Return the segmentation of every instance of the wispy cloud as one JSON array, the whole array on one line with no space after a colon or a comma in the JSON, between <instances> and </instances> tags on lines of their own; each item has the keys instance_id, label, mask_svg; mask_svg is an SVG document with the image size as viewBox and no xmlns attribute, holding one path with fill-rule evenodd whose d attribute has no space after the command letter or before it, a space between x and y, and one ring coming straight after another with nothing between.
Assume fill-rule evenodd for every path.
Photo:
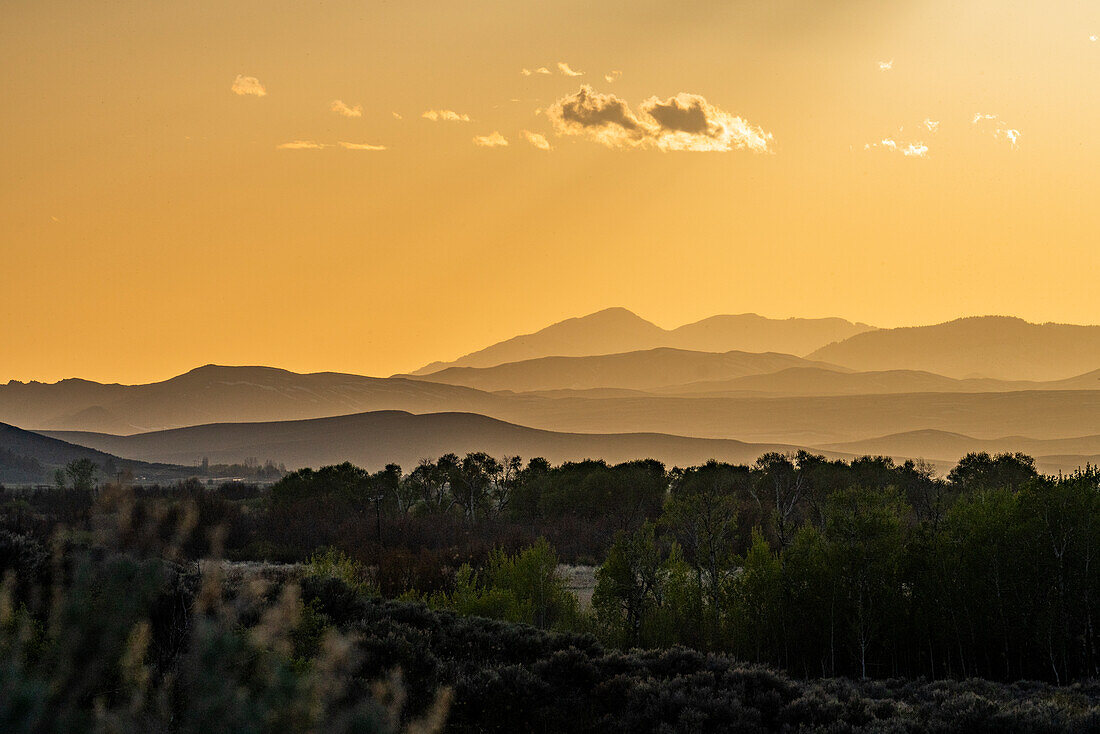
<instances>
[{"instance_id":1,"label":"wispy cloud","mask_svg":"<svg viewBox=\"0 0 1100 734\"><path fill-rule=\"evenodd\" d=\"M447 109L429 110L423 113L422 117L432 121L469 122L471 118L466 114Z\"/></svg>"},{"instance_id":2,"label":"wispy cloud","mask_svg":"<svg viewBox=\"0 0 1100 734\"><path fill-rule=\"evenodd\" d=\"M1017 149L1017 144L1021 134L1017 129L1010 127L1000 119L998 115L992 114L975 113L972 119L972 124L983 127L987 130L992 129L990 133L995 139L1007 141L1013 149Z\"/></svg>"},{"instance_id":3,"label":"wispy cloud","mask_svg":"<svg viewBox=\"0 0 1100 734\"><path fill-rule=\"evenodd\" d=\"M888 71L892 70L894 64L894 60L892 59L888 61L878 61L878 68L882 71Z\"/></svg>"},{"instance_id":4,"label":"wispy cloud","mask_svg":"<svg viewBox=\"0 0 1100 734\"><path fill-rule=\"evenodd\" d=\"M276 148L282 150L319 150L328 147L326 144L310 140L296 140L276 145Z\"/></svg>"},{"instance_id":5,"label":"wispy cloud","mask_svg":"<svg viewBox=\"0 0 1100 734\"><path fill-rule=\"evenodd\" d=\"M933 120L927 117L923 122L923 124L930 132L935 133L937 132L940 124L939 121Z\"/></svg>"},{"instance_id":6,"label":"wispy cloud","mask_svg":"<svg viewBox=\"0 0 1100 734\"><path fill-rule=\"evenodd\" d=\"M243 96L252 96L261 97L266 96L267 92L264 86L256 77L246 76L238 74L233 83L231 89L235 94Z\"/></svg>"},{"instance_id":7,"label":"wispy cloud","mask_svg":"<svg viewBox=\"0 0 1100 734\"><path fill-rule=\"evenodd\" d=\"M547 151L552 150L550 143L544 135L526 130L523 130L522 134L529 143L540 150Z\"/></svg>"},{"instance_id":8,"label":"wispy cloud","mask_svg":"<svg viewBox=\"0 0 1100 734\"><path fill-rule=\"evenodd\" d=\"M573 70L567 62L558 62L557 66L559 70L563 75L571 77L576 77L584 75L586 72Z\"/></svg>"},{"instance_id":9,"label":"wispy cloud","mask_svg":"<svg viewBox=\"0 0 1100 734\"><path fill-rule=\"evenodd\" d=\"M534 69L523 68L520 73L525 76L540 75L548 75L552 74L551 70L545 66Z\"/></svg>"},{"instance_id":10,"label":"wispy cloud","mask_svg":"<svg viewBox=\"0 0 1100 734\"><path fill-rule=\"evenodd\" d=\"M357 151L384 151L388 149L386 145L377 145L361 143L356 143L340 141L339 145L345 149Z\"/></svg>"},{"instance_id":11,"label":"wispy cloud","mask_svg":"<svg viewBox=\"0 0 1100 734\"><path fill-rule=\"evenodd\" d=\"M331 111L346 117L353 118L358 118L362 116L362 109L361 105L349 106L341 100L334 100L329 107Z\"/></svg>"},{"instance_id":12,"label":"wispy cloud","mask_svg":"<svg viewBox=\"0 0 1100 734\"><path fill-rule=\"evenodd\" d=\"M911 157L924 158L928 152L928 146L922 142L916 141L917 142L900 143L892 138L884 138L880 142L864 144L864 150L880 149L900 153L906 157Z\"/></svg>"},{"instance_id":13,"label":"wispy cloud","mask_svg":"<svg viewBox=\"0 0 1100 734\"><path fill-rule=\"evenodd\" d=\"M681 93L665 100L652 96L640 105L640 114L635 114L624 100L613 95L597 93L590 86L582 86L578 92L558 100L546 111L558 134L582 136L606 146L616 148L654 148L666 151L707 151L724 152L739 149L768 152L773 135L744 120L712 105L699 95Z\"/></svg>"},{"instance_id":14,"label":"wispy cloud","mask_svg":"<svg viewBox=\"0 0 1100 734\"><path fill-rule=\"evenodd\" d=\"M613 70L604 75L604 78L607 83L612 83L618 79L622 74L622 70Z\"/></svg>"},{"instance_id":15,"label":"wispy cloud","mask_svg":"<svg viewBox=\"0 0 1100 734\"><path fill-rule=\"evenodd\" d=\"M275 147L280 150L320 150L329 148L338 147L348 150L359 151L383 151L388 149L387 146L363 143L358 143L341 141L335 144L321 142L313 140L296 140L280 144Z\"/></svg>"},{"instance_id":16,"label":"wispy cloud","mask_svg":"<svg viewBox=\"0 0 1100 734\"><path fill-rule=\"evenodd\" d=\"M489 147L491 148L509 146L508 140L498 132L494 131L493 133L483 136L475 136L473 139L474 144L481 147Z\"/></svg>"}]
</instances>

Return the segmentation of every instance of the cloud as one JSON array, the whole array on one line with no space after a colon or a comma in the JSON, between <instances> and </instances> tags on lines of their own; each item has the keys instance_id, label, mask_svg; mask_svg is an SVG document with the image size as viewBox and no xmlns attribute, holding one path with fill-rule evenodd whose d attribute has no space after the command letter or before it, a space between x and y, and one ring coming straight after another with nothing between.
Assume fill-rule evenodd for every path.
<instances>
[{"instance_id":1,"label":"cloud","mask_svg":"<svg viewBox=\"0 0 1100 734\"><path fill-rule=\"evenodd\" d=\"M521 74L525 76L540 75L548 75L552 74L551 70L544 66L533 70L532 69L524 68L521 70Z\"/></svg>"},{"instance_id":2,"label":"cloud","mask_svg":"<svg viewBox=\"0 0 1100 734\"><path fill-rule=\"evenodd\" d=\"M1089 41L1091 42L1095 42L1100 41L1100 35L1095 34L1091 34L1089 37Z\"/></svg>"},{"instance_id":3,"label":"cloud","mask_svg":"<svg viewBox=\"0 0 1100 734\"><path fill-rule=\"evenodd\" d=\"M546 137L538 133L532 132L527 130L523 130L522 134L529 143L540 150L547 151L552 149L550 144Z\"/></svg>"},{"instance_id":4,"label":"cloud","mask_svg":"<svg viewBox=\"0 0 1100 734\"><path fill-rule=\"evenodd\" d=\"M557 66L559 70L563 75L571 77L577 77L586 74L582 71L575 71L565 62L558 62Z\"/></svg>"},{"instance_id":5,"label":"cloud","mask_svg":"<svg viewBox=\"0 0 1100 734\"><path fill-rule=\"evenodd\" d=\"M986 128L992 126L991 134L995 139L1008 141L1013 149L1017 148L1018 139L1021 137L1019 130L1008 127L996 114L988 114L976 113L972 119L972 124L976 125L990 123L990 125L985 125Z\"/></svg>"},{"instance_id":6,"label":"cloud","mask_svg":"<svg viewBox=\"0 0 1100 734\"><path fill-rule=\"evenodd\" d=\"M607 83L612 83L618 79L622 75L622 71L618 70L613 70L604 75L604 78Z\"/></svg>"},{"instance_id":7,"label":"cloud","mask_svg":"<svg viewBox=\"0 0 1100 734\"><path fill-rule=\"evenodd\" d=\"M235 94L243 96L252 96L261 97L266 96L267 92L265 87L257 78L245 76L238 74L233 83L231 89Z\"/></svg>"},{"instance_id":8,"label":"cloud","mask_svg":"<svg viewBox=\"0 0 1100 734\"><path fill-rule=\"evenodd\" d=\"M935 133L938 131L939 121L931 120L930 118L926 118L923 122L924 125L930 132Z\"/></svg>"},{"instance_id":9,"label":"cloud","mask_svg":"<svg viewBox=\"0 0 1100 734\"><path fill-rule=\"evenodd\" d=\"M395 120L401 120L404 118L403 117L400 113L396 112L392 112L391 114Z\"/></svg>"},{"instance_id":10,"label":"cloud","mask_svg":"<svg viewBox=\"0 0 1100 734\"><path fill-rule=\"evenodd\" d=\"M559 135L579 135L612 148L651 147L666 151L725 151L747 149L759 152L768 152L772 138L771 134L710 104L700 95L681 93L665 101L653 96L640 105L640 114L635 114L624 100L613 95L597 93L587 84L576 93L558 100L546 111Z\"/></svg>"},{"instance_id":11,"label":"cloud","mask_svg":"<svg viewBox=\"0 0 1100 734\"><path fill-rule=\"evenodd\" d=\"M318 150L328 147L326 144L310 140L296 140L289 142L280 144L276 146L277 149L286 150Z\"/></svg>"},{"instance_id":12,"label":"cloud","mask_svg":"<svg viewBox=\"0 0 1100 734\"><path fill-rule=\"evenodd\" d=\"M433 121L469 122L471 118L466 114L445 109L443 110L429 110L421 114L423 118Z\"/></svg>"},{"instance_id":13,"label":"cloud","mask_svg":"<svg viewBox=\"0 0 1100 734\"><path fill-rule=\"evenodd\" d=\"M1017 142L1020 136L1019 130L1008 128L998 128L994 133L994 137L998 139L1008 140L1013 148L1017 148Z\"/></svg>"},{"instance_id":14,"label":"cloud","mask_svg":"<svg viewBox=\"0 0 1100 734\"><path fill-rule=\"evenodd\" d=\"M340 141L339 145L345 149L359 151L383 151L387 150L387 146L383 145L377 145L361 143L355 143Z\"/></svg>"},{"instance_id":15,"label":"cloud","mask_svg":"<svg viewBox=\"0 0 1100 734\"><path fill-rule=\"evenodd\" d=\"M361 105L357 105L354 107L350 107L341 100L334 100L329 107L331 111L346 117L353 118L357 118L362 116L362 109Z\"/></svg>"},{"instance_id":16,"label":"cloud","mask_svg":"<svg viewBox=\"0 0 1100 734\"><path fill-rule=\"evenodd\" d=\"M491 148L509 146L508 140L498 132L496 131L486 136L475 136L473 139L474 144L481 147L489 147Z\"/></svg>"},{"instance_id":17,"label":"cloud","mask_svg":"<svg viewBox=\"0 0 1100 734\"><path fill-rule=\"evenodd\" d=\"M864 149L869 150L879 148L893 152L897 152L906 157L912 157L923 158L927 155L929 148L922 142L899 143L891 138L885 138L877 143L871 143L865 144Z\"/></svg>"},{"instance_id":18,"label":"cloud","mask_svg":"<svg viewBox=\"0 0 1100 734\"><path fill-rule=\"evenodd\" d=\"M888 71L892 70L894 62L892 58L891 60L887 61L878 61L878 68L882 71Z\"/></svg>"}]
</instances>

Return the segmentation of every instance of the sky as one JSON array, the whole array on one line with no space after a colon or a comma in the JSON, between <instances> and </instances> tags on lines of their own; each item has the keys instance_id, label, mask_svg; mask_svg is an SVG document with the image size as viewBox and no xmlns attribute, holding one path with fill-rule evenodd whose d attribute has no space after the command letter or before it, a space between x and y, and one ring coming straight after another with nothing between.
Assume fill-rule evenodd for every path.
<instances>
[{"instance_id":1,"label":"sky","mask_svg":"<svg viewBox=\"0 0 1100 734\"><path fill-rule=\"evenodd\" d=\"M5 0L0 15L0 379L153 381L211 362L388 375L461 354L568 317L622 305L666 328L720 313L843 317L882 326L936 323L965 315L1012 314L1034 321L1100 323L1100 205L1100 3L1087 1L675 0L399 2L272 0L107 1Z\"/></svg>"}]
</instances>

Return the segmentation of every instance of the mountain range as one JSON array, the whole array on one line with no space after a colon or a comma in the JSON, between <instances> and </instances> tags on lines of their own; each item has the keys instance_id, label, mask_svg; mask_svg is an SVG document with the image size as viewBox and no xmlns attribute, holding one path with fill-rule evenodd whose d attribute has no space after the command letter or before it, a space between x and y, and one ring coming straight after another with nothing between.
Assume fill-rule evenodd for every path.
<instances>
[{"instance_id":1,"label":"mountain range","mask_svg":"<svg viewBox=\"0 0 1100 734\"><path fill-rule=\"evenodd\" d=\"M560 458L652 456L683 464L690 457L744 457L771 447L805 447L845 456L872 453L949 462L971 450L1026 451L1054 470L1069 469L1100 455L1100 327L1032 323L1005 317L975 317L924 327L878 329L837 319L766 319L755 315L719 316L667 331L623 309L610 309L507 340L451 363L436 363L413 374L375 377L329 372L304 374L268 367L204 366L165 381L138 385L105 384L78 379L0 385L0 421L127 459L193 463L205 456L216 462L259 458L294 465L349 459L408 462L443 452L479 449ZM0 432L0 450L16 439Z\"/></svg>"}]
</instances>

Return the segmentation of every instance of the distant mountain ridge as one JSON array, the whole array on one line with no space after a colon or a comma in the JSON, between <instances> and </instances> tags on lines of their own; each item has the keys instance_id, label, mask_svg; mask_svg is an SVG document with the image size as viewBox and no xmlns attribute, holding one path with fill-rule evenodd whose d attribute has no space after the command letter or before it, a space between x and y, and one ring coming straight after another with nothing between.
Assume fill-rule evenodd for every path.
<instances>
[{"instance_id":1,"label":"distant mountain ridge","mask_svg":"<svg viewBox=\"0 0 1100 734\"><path fill-rule=\"evenodd\" d=\"M31 429L71 429L123 434L213 422L283 420L348 414L373 410L398 409L422 412L445 410L485 411L487 395L467 388L401 378L379 378L328 372L304 374L268 367L206 365L165 381L138 385L108 385L82 380L65 380L54 384L10 382L0 386L0 420Z\"/></svg>"},{"instance_id":2,"label":"distant mountain ridge","mask_svg":"<svg viewBox=\"0 0 1100 734\"><path fill-rule=\"evenodd\" d=\"M771 319L752 313L714 316L669 330L664 329L621 307L614 307L581 317L566 319L529 334L519 335L448 362L434 362L410 373L414 375L427 375L451 367L491 367L507 363L554 356L589 356L648 350L663 347L709 352L774 352L797 355L803 355L822 346L874 328L863 323L854 323L838 318L805 319L801 318Z\"/></svg>"},{"instance_id":3,"label":"distant mountain ridge","mask_svg":"<svg viewBox=\"0 0 1100 734\"><path fill-rule=\"evenodd\" d=\"M818 367L807 361L808 366L796 366L773 372L749 375L723 380L702 381L664 387L651 391L662 395L735 396L768 395L785 396L869 395L874 394L922 393L972 393L1035 390L1100 390L1100 369L1060 381L999 380L991 378L954 378L918 370L893 370L858 372L845 369Z\"/></svg>"},{"instance_id":4,"label":"distant mountain ridge","mask_svg":"<svg viewBox=\"0 0 1100 734\"><path fill-rule=\"evenodd\" d=\"M599 388L646 390L700 380L726 379L769 373L796 367L848 371L842 367L809 361L789 354L733 352L715 353L663 347L615 354L569 357L544 357L488 367L451 367L417 378L421 380L463 386L489 391L506 390L516 392L559 390L585 390Z\"/></svg>"},{"instance_id":5,"label":"distant mountain ridge","mask_svg":"<svg viewBox=\"0 0 1100 734\"><path fill-rule=\"evenodd\" d=\"M958 319L936 325L875 330L854 335L842 341L824 346L808 354L808 358L837 364L861 371L902 369L926 371L957 378L965 378L978 376L1010 380L1054 380L1074 377L1100 368L1100 326L1049 323L1034 324L1015 317L983 316Z\"/></svg>"}]
</instances>

